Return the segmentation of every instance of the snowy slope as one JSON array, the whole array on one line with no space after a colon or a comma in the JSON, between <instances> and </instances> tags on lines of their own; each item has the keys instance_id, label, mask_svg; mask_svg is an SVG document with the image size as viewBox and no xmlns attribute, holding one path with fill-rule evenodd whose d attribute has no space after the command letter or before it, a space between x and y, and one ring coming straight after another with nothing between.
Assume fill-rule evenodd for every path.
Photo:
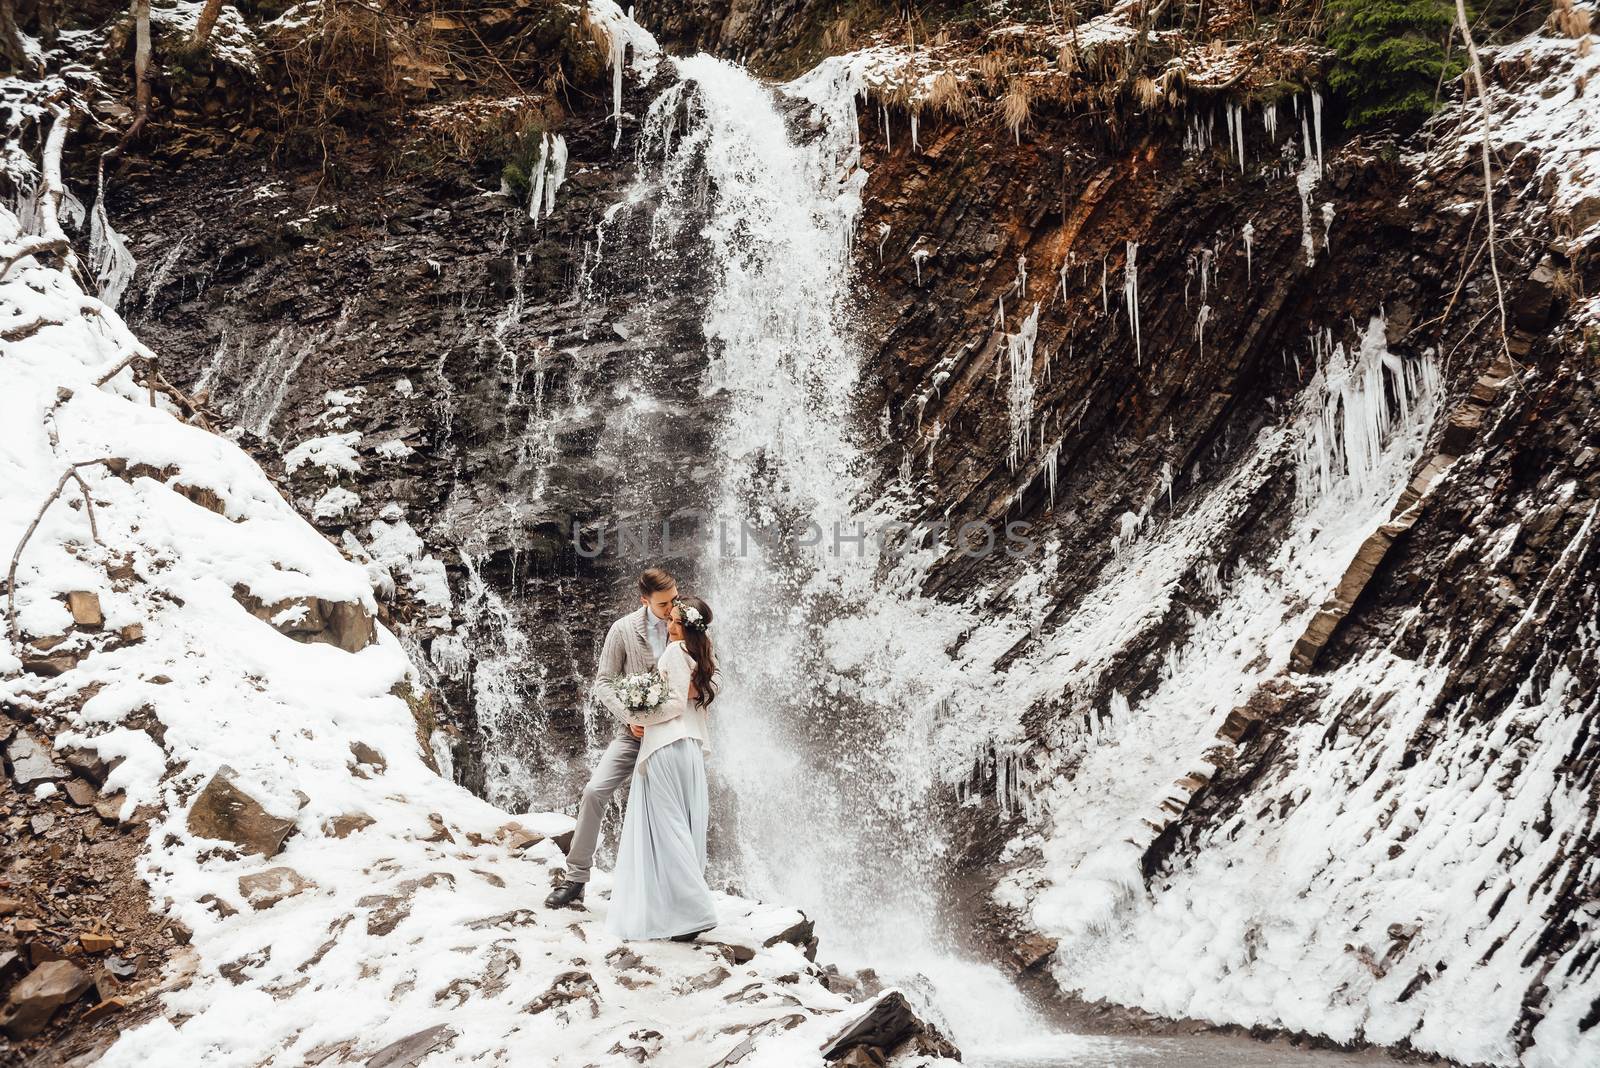
<instances>
[{"instance_id":1,"label":"snowy slope","mask_svg":"<svg viewBox=\"0 0 1600 1068\"><path fill-rule=\"evenodd\" d=\"M182 421L164 394L155 403L126 368L99 387L96 380L142 347L116 314L55 267L24 257L0 284L0 495L0 544L9 554L70 463L112 459L80 470L93 504L94 529L72 481L27 542L17 572L17 628L33 644L0 650L0 700L31 713L35 733L115 762L105 789L122 792L125 818L142 809L152 822L141 870L157 906L193 933L167 974L159 1017L122 1035L103 1065L336 1063L390 1050L381 1063L478 1064L630 1064L632 1049L661 1050L652 1063L708 1065L739 1049L741 1065L816 1063L820 1044L862 1010L818 981L820 970L802 954L806 924L798 912L722 897L718 944L639 943L627 951L601 929L607 879L594 883L589 912L548 912L540 904L563 860L551 836L571 825L564 816L529 816L510 828L508 816L435 774L426 761L409 699L415 672L392 633L376 625L367 570L347 560L295 513L247 455L225 439ZM205 785L225 767L236 788L291 830L277 855L260 855L193 829ZM95 594L105 620L73 622L67 594ZM21 235L17 217L0 209L0 242L11 247ZM320 616L341 642L300 640Z\"/></svg>"}]
</instances>

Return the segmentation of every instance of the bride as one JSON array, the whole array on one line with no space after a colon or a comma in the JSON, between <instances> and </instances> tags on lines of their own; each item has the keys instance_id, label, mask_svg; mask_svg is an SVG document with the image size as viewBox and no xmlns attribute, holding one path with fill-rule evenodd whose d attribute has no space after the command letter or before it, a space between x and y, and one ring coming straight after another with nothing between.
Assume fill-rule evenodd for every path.
<instances>
[{"instance_id":1,"label":"bride","mask_svg":"<svg viewBox=\"0 0 1600 1068\"><path fill-rule=\"evenodd\" d=\"M631 786L618 853L606 927L621 939L690 939L717 924L713 899L704 877L709 802L703 750L708 744L706 711L714 699L719 679L707 630L713 617L708 606L697 597L684 597L675 602L668 626L668 645L657 661L657 669L667 682L667 698L653 710L632 713L607 700L614 713L644 730Z\"/></svg>"}]
</instances>

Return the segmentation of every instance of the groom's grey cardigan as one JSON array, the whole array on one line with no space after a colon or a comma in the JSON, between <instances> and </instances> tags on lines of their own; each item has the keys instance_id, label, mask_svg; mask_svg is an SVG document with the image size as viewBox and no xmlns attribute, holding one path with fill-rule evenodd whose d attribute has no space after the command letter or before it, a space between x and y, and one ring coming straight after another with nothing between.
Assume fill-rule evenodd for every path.
<instances>
[{"instance_id":1,"label":"groom's grey cardigan","mask_svg":"<svg viewBox=\"0 0 1600 1068\"><path fill-rule=\"evenodd\" d=\"M621 675L636 674L655 670L657 658L650 645L646 630L646 607L642 606L637 610L621 617L612 624L603 643L597 666L594 692L596 699L616 717L625 729L628 724L647 726L661 719L664 707L646 713L630 713L615 696L606 684L607 680ZM720 685L721 675L719 669L713 673L713 685Z\"/></svg>"}]
</instances>

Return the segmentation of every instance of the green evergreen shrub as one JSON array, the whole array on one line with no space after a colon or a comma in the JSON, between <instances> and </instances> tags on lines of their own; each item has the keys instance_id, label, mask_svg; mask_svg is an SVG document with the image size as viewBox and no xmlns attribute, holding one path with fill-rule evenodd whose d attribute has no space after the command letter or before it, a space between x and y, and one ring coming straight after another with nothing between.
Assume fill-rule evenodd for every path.
<instances>
[{"instance_id":1,"label":"green evergreen shrub","mask_svg":"<svg viewBox=\"0 0 1600 1068\"><path fill-rule=\"evenodd\" d=\"M1328 0L1326 39L1339 58L1328 76L1330 87L1350 105L1349 122L1358 125L1374 121L1420 117L1433 110L1440 81L1457 78L1464 68L1464 48L1447 49L1456 11L1452 0Z\"/></svg>"}]
</instances>

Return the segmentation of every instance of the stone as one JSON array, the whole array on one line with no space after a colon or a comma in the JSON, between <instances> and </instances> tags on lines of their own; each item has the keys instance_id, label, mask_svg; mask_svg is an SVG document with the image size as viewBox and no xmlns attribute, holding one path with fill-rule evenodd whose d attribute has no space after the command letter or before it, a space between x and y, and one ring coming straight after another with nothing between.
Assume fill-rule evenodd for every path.
<instances>
[{"instance_id":1,"label":"stone","mask_svg":"<svg viewBox=\"0 0 1600 1068\"><path fill-rule=\"evenodd\" d=\"M92 804L98 816L104 821L110 823L121 823L121 811L126 799L121 793L99 798ZM130 822L139 822L137 811Z\"/></svg>"},{"instance_id":2,"label":"stone","mask_svg":"<svg viewBox=\"0 0 1600 1068\"><path fill-rule=\"evenodd\" d=\"M826 1059L832 1061L842 1059L853 1047L870 1046L886 1053L914 1036L925 1036L930 1041L951 1051L946 1055L959 1060L959 1052L930 1024L919 1018L901 991L891 990L874 1000L849 1024L820 1046Z\"/></svg>"},{"instance_id":3,"label":"stone","mask_svg":"<svg viewBox=\"0 0 1600 1068\"><path fill-rule=\"evenodd\" d=\"M546 840L546 836L537 832L531 831L516 822L511 822L502 826L497 832L496 837L509 851L520 852Z\"/></svg>"},{"instance_id":4,"label":"stone","mask_svg":"<svg viewBox=\"0 0 1600 1068\"><path fill-rule=\"evenodd\" d=\"M79 944L86 953L100 953L107 952L116 947L116 940L114 936L103 932L85 932L79 934Z\"/></svg>"},{"instance_id":5,"label":"stone","mask_svg":"<svg viewBox=\"0 0 1600 1068\"><path fill-rule=\"evenodd\" d=\"M548 989L524 1007L523 1012L530 1014L536 1014L583 999L594 1001L598 999L598 987L590 972L574 970L562 973L555 978Z\"/></svg>"},{"instance_id":6,"label":"stone","mask_svg":"<svg viewBox=\"0 0 1600 1068\"><path fill-rule=\"evenodd\" d=\"M324 821L322 828L325 835L338 839L343 839L374 824L375 820L368 815L356 813L339 815Z\"/></svg>"},{"instance_id":7,"label":"stone","mask_svg":"<svg viewBox=\"0 0 1600 1068\"><path fill-rule=\"evenodd\" d=\"M123 758L118 757L109 762L101 759L94 750L72 746L66 746L59 750L57 755L66 766L98 788L103 786L107 775L122 763Z\"/></svg>"},{"instance_id":8,"label":"stone","mask_svg":"<svg viewBox=\"0 0 1600 1068\"><path fill-rule=\"evenodd\" d=\"M371 768L380 772L386 770L387 762L380 752L362 742L351 742L349 747L357 765Z\"/></svg>"},{"instance_id":9,"label":"stone","mask_svg":"<svg viewBox=\"0 0 1600 1068\"><path fill-rule=\"evenodd\" d=\"M70 774L57 763L49 748L25 731L18 731L6 747L5 756L11 767L11 777L20 789L29 790L45 782L55 782L67 779Z\"/></svg>"},{"instance_id":10,"label":"stone","mask_svg":"<svg viewBox=\"0 0 1600 1068\"><path fill-rule=\"evenodd\" d=\"M83 1013L82 1022L89 1023L122 1010L128 1006L130 999L122 995L117 995L104 999Z\"/></svg>"},{"instance_id":11,"label":"stone","mask_svg":"<svg viewBox=\"0 0 1600 1068\"><path fill-rule=\"evenodd\" d=\"M836 1062L843 1068L882 1068L887 1062L885 1055L881 1049L871 1046L862 1045L853 1047Z\"/></svg>"},{"instance_id":12,"label":"stone","mask_svg":"<svg viewBox=\"0 0 1600 1068\"><path fill-rule=\"evenodd\" d=\"M59 1008L74 1001L91 987L91 977L85 972L66 961L49 961L38 966L16 985L0 1014L0 1029L13 1039L18 1040L31 1037L44 1029Z\"/></svg>"},{"instance_id":13,"label":"stone","mask_svg":"<svg viewBox=\"0 0 1600 1068\"><path fill-rule=\"evenodd\" d=\"M67 594L68 608L77 626L87 629L97 630L104 625L104 616L97 594L87 591L74 591Z\"/></svg>"},{"instance_id":14,"label":"stone","mask_svg":"<svg viewBox=\"0 0 1600 1068\"><path fill-rule=\"evenodd\" d=\"M118 633L122 640L130 644L141 642L144 637L144 629L142 624L135 623L127 625L119 629Z\"/></svg>"},{"instance_id":15,"label":"stone","mask_svg":"<svg viewBox=\"0 0 1600 1068\"><path fill-rule=\"evenodd\" d=\"M284 840L294 827L294 821L271 815L260 803L242 790L232 781L232 769L223 766L192 801L187 823L188 830L197 836L231 842L247 853L270 857L281 851Z\"/></svg>"},{"instance_id":16,"label":"stone","mask_svg":"<svg viewBox=\"0 0 1600 1068\"><path fill-rule=\"evenodd\" d=\"M65 783L64 790L71 803L80 807L92 807L99 798L99 794L92 785L82 779L72 778Z\"/></svg>"},{"instance_id":17,"label":"stone","mask_svg":"<svg viewBox=\"0 0 1600 1068\"><path fill-rule=\"evenodd\" d=\"M414 1068L433 1054L449 1047L454 1041L458 1033L448 1025L440 1024L417 1032L388 1045L373 1053L365 1062L366 1068Z\"/></svg>"},{"instance_id":18,"label":"stone","mask_svg":"<svg viewBox=\"0 0 1600 1068\"><path fill-rule=\"evenodd\" d=\"M1045 961L1056 951L1058 944L1057 940L1033 932L1017 942L1012 947L1013 956L1022 971L1028 971L1038 966Z\"/></svg>"},{"instance_id":19,"label":"stone","mask_svg":"<svg viewBox=\"0 0 1600 1068\"><path fill-rule=\"evenodd\" d=\"M453 885L455 880L452 875L442 872L433 872L416 879L406 880L398 884L394 893L367 895L357 901L357 907L371 910L367 916L366 927L367 933L372 936L382 936L391 933L410 915L414 896L418 891L446 882Z\"/></svg>"},{"instance_id":20,"label":"stone","mask_svg":"<svg viewBox=\"0 0 1600 1068\"><path fill-rule=\"evenodd\" d=\"M376 642L376 624L371 614L358 602L338 602L310 596L265 603L242 584L233 588L234 599L252 615L266 622L285 635L300 642L331 644L348 652L356 652Z\"/></svg>"},{"instance_id":21,"label":"stone","mask_svg":"<svg viewBox=\"0 0 1600 1068\"><path fill-rule=\"evenodd\" d=\"M717 965L703 973L688 979L683 983L683 992L688 993L705 991L719 985L730 977L732 973L725 967Z\"/></svg>"},{"instance_id":22,"label":"stone","mask_svg":"<svg viewBox=\"0 0 1600 1068\"><path fill-rule=\"evenodd\" d=\"M300 876L298 872L286 866L276 866L265 870L239 877L238 886L240 894L254 911L269 909L284 900L314 887L313 883Z\"/></svg>"},{"instance_id":23,"label":"stone","mask_svg":"<svg viewBox=\"0 0 1600 1068\"><path fill-rule=\"evenodd\" d=\"M60 676L76 667L79 658L77 654L66 652L46 657L36 656L25 656L22 661L23 670L30 674L48 678Z\"/></svg>"}]
</instances>

